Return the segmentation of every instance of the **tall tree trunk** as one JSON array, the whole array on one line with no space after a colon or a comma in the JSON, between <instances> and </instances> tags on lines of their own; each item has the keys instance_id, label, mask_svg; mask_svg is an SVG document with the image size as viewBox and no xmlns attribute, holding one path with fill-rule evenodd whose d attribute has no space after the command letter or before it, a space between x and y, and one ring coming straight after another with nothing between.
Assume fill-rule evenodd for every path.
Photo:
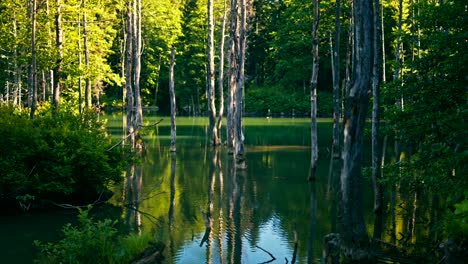
<instances>
[{"instance_id":1,"label":"tall tree trunk","mask_svg":"<svg viewBox=\"0 0 468 264\"><path fill-rule=\"evenodd\" d=\"M82 65L82 56L81 37L81 19L79 15L78 18L78 49L79 67L81 71ZM78 99L78 106L80 115L82 115L83 111L82 106L82 74L80 74L78 81L78 90L79 94Z\"/></svg>"},{"instance_id":2,"label":"tall tree trunk","mask_svg":"<svg viewBox=\"0 0 468 264\"><path fill-rule=\"evenodd\" d=\"M217 128L216 123L216 116L215 93L215 74L214 51L214 29L213 6L213 0L207 0L208 26L208 36L207 40L208 58L207 77L208 77L206 89L209 120L209 130L208 132L210 136L212 145L215 146L219 145L220 143L218 136Z\"/></svg>"},{"instance_id":3,"label":"tall tree trunk","mask_svg":"<svg viewBox=\"0 0 468 264\"><path fill-rule=\"evenodd\" d=\"M372 39L371 39L373 27L371 0L356 0L354 8L355 56L356 60L354 64L353 77L353 83L346 99L344 135L344 142L342 155L343 161L343 165L341 175L341 189L342 191L344 243L346 247L355 249L364 246L368 243L368 238L363 214L361 186L362 182L362 146L365 122L366 118L369 100L368 87L370 83L372 71L371 67L372 63ZM351 258L357 258L359 254L351 253Z\"/></svg>"},{"instance_id":4,"label":"tall tree trunk","mask_svg":"<svg viewBox=\"0 0 468 264\"><path fill-rule=\"evenodd\" d=\"M37 99L37 64L36 59L37 55L36 46L36 22L37 4L37 0L32 0L31 21L31 50L32 59L30 67L30 78L29 89L32 94L31 97L31 101L30 108L31 108L30 115L30 119L34 119L35 115Z\"/></svg>"},{"instance_id":5,"label":"tall tree trunk","mask_svg":"<svg viewBox=\"0 0 468 264\"><path fill-rule=\"evenodd\" d=\"M91 87L90 78L89 66L90 66L89 56L88 39L87 21L86 0L83 0L83 6L84 10L83 19L83 24L84 46L85 64L86 68L85 89L85 107L89 109L92 105Z\"/></svg>"},{"instance_id":6,"label":"tall tree trunk","mask_svg":"<svg viewBox=\"0 0 468 264\"><path fill-rule=\"evenodd\" d=\"M385 37L384 18L384 13L383 2L382 0L381 9L381 18L380 23L381 27L381 36L382 54L382 82L385 83L386 81L386 66L385 41Z\"/></svg>"},{"instance_id":7,"label":"tall tree trunk","mask_svg":"<svg viewBox=\"0 0 468 264\"><path fill-rule=\"evenodd\" d=\"M134 87L135 113L135 121L134 126L138 129L143 123L143 117L141 96L140 87L141 58L142 48L141 23L141 0L134 0L133 19L133 26L134 30L133 35L134 40L133 41L134 45L133 49L134 75Z\"/></svg>"},{"instance_id":8,"label":"tall tree trunk","mask_svg":"<svg viewBox=\"0 0 468 264\"><path fill-rule=\"evenodd\" d=\"M308 180L315 180L316 176L316 172L318 159L318 149L317 110L317 88L319 65L319 44L318 31L320 11L319 10L320 0L314 0L314 13L313 26L312 30L313 32L313 45L312 49L313 59L313 68L311 80L311 145L311 170Z\"/></svg>"},{"instance_id":9,"label":"tall tree trunk","mask_svg":"<svg viewBox=\"0 0 468 264\"><path fill-rule=\"evenodd\" d=\"M243 114L244 106L243 108L244 92L245 78L244 74L246 54L246 0L241 0L241 4L240 7L241 11L240 32L238 42L238 53L237 57L239 58L238 71L237 83L236 98L235 117L236 145L236 167L240 169L244 169L246 168L244 152L244 131L242 119L243 119Z\"/></svg>"},{"instance_id":10,"label":"tall tree trunk","mask_svg":"<svg viewBox=\"0 0 468 264\"><path fill-rule=\"evenodd\" d=\"M400 60L400 52L402 48L401 45L402 27L403 7L403 0L399 0L399 11L398 24L398 28L397 43L395 53L395 64L394 79L397 83L400 79L400 67L401 69ZM399 109L403 109L402 97L398 98L396 98L396 103Z\"/></svg>"},{"instance_id":11,"label":"tall tree trunk","mask_svg":"<svg viewBox=\"0 0 468 264\"><path fill-rule=\"evenodd\" d=\"M380 38L381 34L380 29L380 13L379 15L380 5L379 0L373 0L373 18L374 30L373 32L374 38L372 43L373 47L373 52L372 87L373 100L372 115L372 179L374 191L374 213L375 215L373 239L381 239L381 237L383 226L383 185L379 182L381 179L379 134L380 124L380 66L380 47L381 42Z\"/></svg>"},{"instance_id":12,"label":"tall tree trunk","mask_svg":"<svg viewBox=\"0 0 468 264\"><path fill-rule=\"evenodd\" d=\"M171 49L171 56L169 70L169 92L170 96L171 118L171 144L170 151L175 153L176 149L176 103L174 81L174 74L175 52L175 46L173 45Z\"/></svg>"},{"instance_id":13,"label":"tall tree trunk","mask_svg":"<svg viewBox=\"0 0 468 264\"><path fill-rule=\"evenodd\" d=\"M20 93L21 85L21 71L18 62L18 49L16 44L15 43L13 56L14 64L14 80L15 86L14 84L13 99L13 106L19 105L21 109L21 105ZM13 35L14 39L17 39L17 26L16 13L14 13L13 28Z\"/></svg>"},{"instance_id":14,"label":"tall tree trunk","mask_svg":"<svg viewBox=\"0 0 468 264\"><path fill-rule=\"evenodd\" d=\"M219 52L219 76L218 80L219 84L219 108L217 126L218 138L220 142L222 142L221 135L222 120L224 112L224 59L225 33L227 13L227 7L226 0L224 0L224 10L222 22L221 33L220 45Z\"/></svg>"},{"instance_id":15,"label":"tall tree trunk","mask_svg":"<svg viewBox=\"0 0 468 264\"><path fill-rule=\"evenodd\" d=\"M127 0L127 22L126 29L127 33L126 44L126 74L125 83L127 94L127 134L131 136L129 136L130 145L132 150L134 149L134 143L135 139L134 134L134 117L133 113L134 107L134 101L132 85L132 75L133 69L132 65L133 59L133 36L133 31L132 8L132 0Z\"/></svg>"},{"instance_id":16,"label":"tall tree trunk","mask_svg":"<svg viewBox=\"0 0 468 264\"><path fill-rule=\"evenodd\" d=\"M233 154L236 143L235 138L235 118L234 114L236 106L235 97L235 93L237 85L238 63L237 59L238 49L236 37L237 33L237 0L231 0L231 13L230 36L230 48L229 71L229 87L228 102L227 125L227 145L229 154Z\"/></svg>"},{"instance_id":17,"label":"tall tree trunk","mask_svg":"<svg viewBox=\"0 0 468 264\"><path fill-rule=\"evenodd\" d=\"M334 49L332 49L332 62L333 84L333 145L332 150L333 158L336 159L340 158L340 115L341 117L340 108L340 34L341 28L340 24L341 8L341 0L336 0L335 15Z\"/></svg>"},{"instance_id":18,"label":"tall tree trunk","mask_svg":"<svg viewBox=\"0 0 468 264\"><path fill-rule=\"evenodd\" d=\"M61 4L60 0L57 0L56 5L57 3L57 11L55 19L56 33L56 46L59 53L59 57L57 61L56 67L54 70L54 83L53 104L56 112L59 110L60 99L61 87L61 81L63 58L63 38L62 21Z\"/></svg>"}]
</instances>

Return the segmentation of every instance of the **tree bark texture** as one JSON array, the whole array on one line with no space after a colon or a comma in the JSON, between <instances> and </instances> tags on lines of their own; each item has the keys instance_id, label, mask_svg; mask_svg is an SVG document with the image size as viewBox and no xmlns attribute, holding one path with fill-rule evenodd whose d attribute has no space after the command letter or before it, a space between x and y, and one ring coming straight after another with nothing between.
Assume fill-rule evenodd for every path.
<instances>
[{"instance_id":1,"label":"tree bark texture","mask_svg":"<svg viewBox=\"0 0 468 264\"><path fill-rule=\"evenodd\" d=\"M214 29L213 6L213 0L207 0L208 24L208 36L207 40L208 58L208 73L207 71L208 78L207 87L206 89L209 120L209 133L211 140L211 144L214 146L220 145L220 141L219 141L216 123L216 117L215 92L215 74L214 51Z\"/></svg>"},{"instance_id":2,"label":"tree bark texture","mask_svg":"<svg viewBox=\"0 0 468 264\"><path fill-rule=\"evenodd\" d=\"M332 150L333 158L340 158L340 119L341 114L340 111L340 35L341 29L340 25L341 5L341 0L336 0L335 15L335 20L334 45L332 51L332 63L333 85L333 141Z\"/></svg>"},{"instance_id":3,"label":"tree bark texture","mask_svg":"<svg viewBox=\"0 0 468 264\"><path fill-rule=\"evenodd\" d=\"M236 106L235 97L235 93L237 85L237 81L238 67L237 69L238 59L237 55L238 53L238 48L236 39L237 31L237 0L231 0L231 11L230 34L230 48L229 71L229 87L228 102L227 125L227 145L229 154L234 154L235 140L235 115L234 115Z\"/></svg>"},{"instance_id":4,"label":"tree bark texture","mask_svg":"<svg viewBox=\"0 0 468 264\"><path fill-rule=\"evenodd\" d=\"M313 29L312 27L313 35L313 45L312 49L313 59L313 66L311 82L311 169L309 177L309 181L311 180L315 180L316 176L316 172L318 159L318 149L317 110L317 88L319 65L319 44L318 31L320 11L319 10L320 0L314 0L314 10Z\"/></svg>"},{"instance_id":5,"label":"tree bark texture","mask_svg":"<svg viewBox=\"0 0 468 264\"><path fill-rule=\"evenodd\" d=\"M383 226L383 185L379 182L381 178L380 161L380 146L379 142L380 116L379 107L380 109L380 52L381 47L380 16L380 5L379 0L373 0L373 22L374 26L373 33L374 38L372 44L373 51L372 88L373 99L372 114L372 177L374 192L374 213L375 215L373 239L381 239L381 237Z\"/></svg>"},{"instance_id":6,"label":"tree bark texture","mask_svg":"<svg viewBox=\"0 0 468 264\"><path fill-rule=\"evenodd\" d=\"M169 79L170 77L169 84L170 103L171 111L171 144L170 151L175 153L176 149L176 105L174 81L174 75L175 53L175 46L172 46L170 63L169 70Z\"/></svg>"},{"instance_id":7,"label":"tree bark texture","mask_svg":"<svg viewBox=\"0 0 468 264\"><path fill-rule=\"evenodd\" d=\"M127 95L127 134L129 134L130 145L133 150L135 141L134 132L134 117L133 113L134 107L134 101L132 85L132 75L133 69L132 65L133 57L133 37L132 39L133 33L132 6L132 0L127 0L127 20L126 29L127 33L126 44L126 74L125 83Z\"/></svg>"},{"instance_id":8,"label":"tree bark texture","mask_svg":"<svg viewBox=\"0 0 468 264\"><path fill-rule=\"evenodd\" d=\"M222 122L224 111L224 62L225 58L224 57L225 35L226 21L227 13L226 0L224 0L224 9L222 22L221 33L220 45L219 52L219 76L218 80L219 84L219 108L217 126L218 138L221 143L222 141L221 136L221 132Z\"/></svg>"},{"instance_id":9,"label":"tree bark texture","mask_svg":"<svg viewBox=\"0 0 468 264\"><path fill-rule=\"evenodd\" d=\"M90 65L89 53L88 36L87 21L86 0L83 0L82 3L83 7L85 10L83 14L83 28L84 46L85 64L86 68L85 87L85 108L89 108L93 105L92 104L91 85L90 80L89 64Z\"/></svg>"},{"instance_id":10,"label":"tree bark texture","mask_svg":"<svg viewBox=\"0 0 468 264\"><path fill-rule=\"evenodd\" d=\"M363 215L361 186L362 184L362 146L365 122L366 118L369 100L368 88L370 84L372 71L371 67L372 63L372 32L373 28L371 0L356 0L354 9L355 55L356 60L354 64L354 68L351 88L346 99L346 111L344 129L344 142L342 155L343 163L341 174L341 183L343 214L343 236L345 245L350 248L357 248L364 246L368 243L368 238Z\"/></svg>"},{"instance_id":11,"label":"tree bark texture","mask_svg":"<svg viewBox=\"0 0 468 264\"><path fill-rule=\"evenodd\" d=\"M143 125L143 117L141 97L140 86L141 59L142 46L141 29L141 0L134 0L133 5L133 52L134 74L134 87L135 121L134 125L136 130Z\"/></svg>"},{"instance_id":12,"label":"tree bark texture","mask_svg":"<svg viewBox=\"0 0 468 264\"><path fill-rule=\"evenodd\" d=\"M240 32L238 42L238 56L239 60L238 69L237 85L236 96L235 119L236 143L236 166L240 169L244 169L246 168L244 152L244 131L242 119L243 119L243 106L245 77L244 74L245 65L246 45L246 0L241 0L241 4L240 7L241 11Z\"/></svg>"},{"instance_id":13,"label":"tree bark texture","mask_svg":"<svg viewBox=\"0 0 468 264\"><path fill-rule=\"evenodd\" d=\"M37 55L36 46L36 20L37 4L37 0L32 0L31 21L31 50L32 59L30 67L30 78L29 89L31 93L30 116L31 119L34 119L35 115L37 99L37 64L36 59Z\"/></svg>"},{"instance_id":14,"label":"tree bark texture","mask_svg":"<svg viewBox=\"0 0 468 264\"><path fill-rule=\"evenodd\" d=\"M60 0L57 0L56 5L57 3L57 11L55 19L56 33L56 46L59 53L59 57L57 61L56 67L54 70L54 84L53 103L55 110L58 111L60 102L61 84L62 67L63 61L63 38L62 21L61 4Z\"/></svg>"}]
</instances>

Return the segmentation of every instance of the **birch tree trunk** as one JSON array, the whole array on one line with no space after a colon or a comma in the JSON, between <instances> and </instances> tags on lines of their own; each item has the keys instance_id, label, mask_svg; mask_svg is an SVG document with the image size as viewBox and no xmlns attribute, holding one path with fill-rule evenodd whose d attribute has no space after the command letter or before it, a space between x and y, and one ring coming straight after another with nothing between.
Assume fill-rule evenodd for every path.
<instances>
[{"instance_id":1,"label":"birch tree trunk","mask_svg":"<svg viewBox=\"0 0 468 264\"><path fill-rule=\"evenodd\" d=\"M37 0L32 0L31 21L31 47L32 59L30 67L30 78L29 89L31 93L31 101L30 108L31 108L30 115L30 119L34 119L35 115L37 99L37 64L36 59L37 55L36 46L36 22L37 4Z\"/></svg>"},{"instance_id":2,"label":"birch tree trunk","mask_svg":"<svg viewBox=\"0 0 468 264\"><path fill-rule=\"evenodd\" d=\"M207 96L207 100L209 120L209 130L208 132L210 136L212 145L216 146L220 144L217 131L216 120L215 90L215 75L214 52L214 29L213 6L213 0L207 0L208 26L208 36L207 41L208 57L208 61L207 74L208 76L206 92Z\"/></svg>"},{"instance_id":3,"label":"birch tree trunk","mask_svg":"<svg viewBox=\"0 0 468 264\"><path fill-rule=\"evenodd\" d=\"M235 93L237 85L237 76L238 72L237 65L237 60L238 48L236 39L237 31L237 0L231 0L231 12L230 35L230 48L229 71L229 87L228 102L227 125L227 145L229 154L234 154L234 148L236 144L235 137L235 118L234 114L236 106L235 97Z\"/></svg>"},{"instance_id":4,"label":"birch tree trunk","mask_svg":"<svg viewBox=\"0 0 468 264\"><path fill-rule=\"evenodd\" d=\"M341 173L341 183L343 214L343 233L344 245L351 249L357 249L366 245L368 241L366 226L363 215L361 186L362 184L362 145L365 123L369 100L368 87L370 83L372 71L371 67L372 63L372 41L371 39L373 27L371 4L371 0L356 0L354 8L355 56L356 60L354 64L354 68L351 88L346 98L346 108L344 132L344 142L342 155L343 161L343 165ZM353 259L363 257L354 250L350 250L350 257Z\"/></svg>"},{"instance_id":5,"label":"birch tree trunk","mask_svg":"<svg viewBox=\"0 0 468 264\"><path fill-rule=\"evenodd\" d=\"M15 44L13 56L14 56L14 82L15 84L13 92L13 106L15 106L19 105L19 106L21 110L21 99L20 95L21 85L21 70L18 63L18 49L16 45ZM14 39L17 39L17 28L16 13L14 14L13 29L13 35Z\"/></svg>"},{"instance_id":6,"label":"birch tree trunk","mask_svg":"<svg viewBox=\"0 0 468 264\"><path fill-rule=\"evenodd\" d=\"M380 118L380 66L380 52L381 46L380 16L379 12L380 8L379 0L373 0L373 20L374 28L373 32L374 38L372 43L373 49L372 89L373 98L372 117L372 179L374 191L374 212L375 216L374 221L374 228L373 239L381 239L381 237L383 226L383 185L379 182L381 178L380 161L380 147L379 140Z\"/></svg>"},{"instance_id":7,"label":"birch tree trunk","mask_svg":"<svg viewBox=\"0 0 468 264\"><path fill-rule=\"evenodd\" d=\"M133 113L134 107L134 101L132 85L132 73L133 51L133 31L132 8L132 0L127 0L127 22L126 29L127 33L126 44L126 74L125 83L127 95L127 132L129 136L130 145L132 150L135 148L134 143L135 139L134 134L134 117Z\"/></svg>"},{"instance_id":8,"label":"birch tree trunk","mask_svg":"<svg viewBox=\"0 0 468 264\"><path fill-rule=\"evenodd\" d=\"M141 27L141 0L134 0L133 5L134 6L133 13L133 26L134 30L133 35L133 43L134 47L133 51L134 75L134 91L135 115L135 121L134 125L136 129L142 126L143 122L142 104L141 100L140 85L141 59L142 46Z\"/></svg>"},{"instance_id":9,"label":"birch tree trunk","mask_svg":"<svg viewBox=\"0 0 468 264\"><path fill-rule=\"evenodd\" d=\"M79 67L81 71L82 65L82 55L81 36L81 19L79 14L78 17L78 57ZM82 75L81 73L78 79L78 105L80 116L81 116L83 112L82 105Z\"/></svg>"},{"instance_id":10,"label":"birch tree trunk","mask_svg":"<svg viewBox=\"0 0 468 264\"><path fill-rule=\"evenodd\" d=\"M332 50L332 63L333 85L333 138L332 153L334 159L340 159L340 115L341 117L340 108L340 33L341 29L340 25L341 5L341 0L336 0L335 14L335 18L334 47Z\"/></svg>"},{"instance_id":11,"label":"birch tree trunk","mask_svg":"<svg viewBox=\"0 0 468 264\"><path fill-rule=\"evenodd\" d=\"M245 77L244 74L245 65L246 45L246 0L241 0L241 14L239 43L238 57L239 59L237 84L235 113L236 122L235 128L236 134L236 167L240 169L244 169L246 168L244 152L244 132L242 119L243 117L243 106Z\"/></svg>"},{"instance_id":12,"label":"birch tree trunk","mask_svg":"<svg viewBox=\"0 0 468 264\"><path fill-rule=\"evenodd\" d=\"M57 11L55 19L56 33L56 46L59 53L59 57L57 61L56 67L54 70L54 83L53 104L56 112L59 110L61 87L62 63L63 65L63 36L62 23L61 4L60 0L57 0L56 5L57 3Z\"/></svg>"},{"instance_id":13,"label":"birch tree trunk","mask_svg":"<svg viewBox=\"0 0 468 264\"><path fill-rule=\"evenodd\" d=\"M313 45L312 49L313 59L313 68L311 82L311 169L308 181L315 180L316 176L316 172L318 157L318 152L317 119L317 88L319 65L319 42L318 33L319 17L320 13L319 8L320 0L314 0L314 6L313 33Z\"/></svg>"},{"instance_id":14,"label":"birch tree trunk","mask_svg":"<svg viewBox=\"0 0 468 264\"><path fill-rule=\"evenodd\" d=\"M170 96L171 118L171 142L170 151L175 153L176 149L176 105L174 81L174 74L175 52L175 47L173 44L171 51L171 56L169 70L169 92Z\"/></svg>"},{"instance_id":15,"label":"birch tree trunk","mask_svg":"<svg viewBox=\"0 0 468 264\"><path fill-rule=\"evenodd\" d=\"M218 80L219 84L219 108L217 126L218 138L221 143L222 141L221 136L221 132L222 122L224 111L224 62L225 58L224 57L225 35L226 20L227 14L226 0L224 0L224 10L222 22L221 33L220 45L219 52L219 76Z\"/></svg>"}]
</instances>

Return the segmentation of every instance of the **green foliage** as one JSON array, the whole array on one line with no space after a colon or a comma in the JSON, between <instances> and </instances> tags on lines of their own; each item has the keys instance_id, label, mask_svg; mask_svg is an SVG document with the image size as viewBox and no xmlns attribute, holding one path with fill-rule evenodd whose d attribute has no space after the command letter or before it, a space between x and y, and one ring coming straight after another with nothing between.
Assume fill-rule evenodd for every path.
<instances>
[{"instance_id":1,"label":"green foliage","mask_svg":"<svg viewBox=\"0 0 468 264\"><path fill-rule=\"evenodd\" d=\"M455 209L453 212L451 211L446 215L445 222L446 226L445 228L448 235L453 238L460 239L466 239L468 236L468 190L465 190L464 195L464 199L458 203L454 204Z\"/></svg>"},{"instance_id":2,"label":"green foliage","mask_svg":"<svg viewBox=\"0 0 468 264\"><path fill-rule=\"evenodd\" d=\"M101 122L97 121L97 116L91 112L85 112L81 118L72 114L61 112L54 115L50 112L41 113L34 121L29 120L27 113L22 113L9 106L1 106L0 111L0 132L2 136L0 140L0 188L2 196L8 200L17 197L36 197L36 200L45 199L62 200L66 198L96 199L96 195L105 191L107 185L111 182L120 182L123 169L124 160L118 152L111 152L105 151L112 145L110 138L106 133Z\"/></svg>"},{"instance_id":3,"label":"green foliage","mask_svg":"<svg viewBox=\"0 0 468 264\"><path fill-rule=\"evenodd\" d=\"M34 245L40 250L39 257L36 261L38 263L115 263L128 263L146 249L150 245L152 238L148 233L141 236L135 234L127 235L119 235L118 231L115 226L118 222L107 219L100 221L95 221L89 214L91 207L90 205L86 210L79 209L78 225L74 226L69 223L62 228L63 238L59 241L55 243L46 243L39 241L34 241Z\"/></svg>"},{"instance_id":4,"label":"green foliage","mask_svg":"<svg viewBox=\"0 0 468 264\"><path fill-rule=\"evenodd\" d=\"M310 112L310 96L309 92L305 93L302 91L292 93L279 87L258 87L247 89L245 97L246 102L245 105L245 111L248 113L253 113L261 115L265 115L269 112L272 114L278 114L283 113L286 115L292 115L293 113L299 115L303 115ZM332 113L332 105L331 94L324 92L318 92L318 116L330 116Z\"/></svg>"}]
</instances>

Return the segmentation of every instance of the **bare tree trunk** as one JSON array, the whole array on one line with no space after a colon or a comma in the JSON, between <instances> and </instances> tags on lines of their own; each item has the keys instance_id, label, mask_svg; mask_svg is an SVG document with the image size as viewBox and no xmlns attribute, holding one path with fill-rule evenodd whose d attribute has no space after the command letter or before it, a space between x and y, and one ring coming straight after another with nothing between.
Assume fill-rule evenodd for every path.
<instances>
[{"instance_id":1,"label":"bare tree trunk","mask_svg":"<svg viewBox=\"0 0 468 264\"><path fill-rule=\"evenodd\" d=\"M354 64L353 79L353 83L346 99L344 135L344 142L342 155L343 159L343 165L341 175L341 188L342 192L344 243L346 247L353 249L358 249L364 246L368 243L368 238L363 214L361 189L362 179L361 168L362 170L362 145L365 123L369 101L368 86L371 80L372 50L372 39L371 39L373 27L371 1L367 0L356 0L354 9L355 55L356 60ZM357 253L359 251L352 250L350 256L352 259L365 257Z\"/></svg>"},{"instance_id":2,"label":"bare tree trunk","mask_svg":"<svg viewBox=\"0 0 468 264\"><path fill-rule=\"evenodd\" d=\"M319 65L319 40L318 35L319 17L320 13L319 8L320 0L314 0L314 7L313 34L313 45L312 49L313 59L313 68L311 82L311 147L311 169L308 181L315 180L316 176L316 172L318 159L318 151L317 118L317 88Z\"/></svg>"},{"instance_id":3,"label":"bare tree trunk","mask_svg":"<svg viewBox=\"0 0 468 264\"><path fill-rule=\"evenodd\" d=\"M78 50L79 66L80 70L82 67L82 56L81 37L81 19L79 14L78 17ZM82 75L81 73L78 79L78 95L79 93L78 100L78 106L80 115L82 115L83 111L82 102Z\"/></svg>"},{"instance_id":4,"label":"bare tree trunk","mask_svg":"<svg viewBox=\"0 0 468 264\"><path fill-rule=\"evenodd\" d=\"M207 40L208 58L207 77L208 77L206 90L209 120L209 130L208 132L210 136L212 145L216 146L220 144L220 139L219 141L216 123L216 116L215 93L215 75L214 52L214 29L213 6L213 0L207 0L208 26L208 36Z\"/></svg>"},{"instance_id":5,"label":"bare tree trunk","mask_svg":"<svg viewBox=\"0 0 468 264\"><path fill-rule=\"evenodd\" d=\"M85 10L83 16L83 24L84 46L85 64L86 68L85 89L85 107L89 109L92 105L91 87L90 78L89 66L90 66L89 56L88 39L87 21L86 0L83 0L83 6Z\"/></svg>"},{"instance_id":6,"label":"bare tree trunk","mask_svg":"<svg viewBox=\"0 0 468 264\"><path fill-rule=\"evenodd\" d=\"M21 109L20 97L21 81L21 72L20 68L18 64L18 52L16 44L14 47L14 54L13 52L14 60L14 80L15 86L14 84L13 99L13 106L19 105ZM16 40L17 36L17 28L16 13L14 14L13 27L13 36Z\"/></svg>"},{"instance_id":7,"label":"bare tree trunk","mask_svg":"<svg viewBox=\"0 0 468 264\"><path fill-rule=\"evenodd\" d=\"M219 53L219 81L218 79L219 85L219 108L217 126L218 138L220 142L222 142L221 135L222 120L224 112L224 57L225 35L226 21L227 13L226 0L224 0L224 10L222 23L221 34Z\"/></svg>"},{"instance_id":8,"label":"bare tree trunk","mask_svg":"<svg viewBox=\"0 0 468 264\"><path fill-rule=\"evenodd\" d=\"M394 80L398 82L400 78L400 59L401 43L402 27L403 7L403 0L399 0L399 9L398 28L397 43L395 53L395 63ZM400 110L403 106L402 103L402 98L396 98L396 103Z\"/></svg>"},{"instance_id":9,"label":"bare tree trunk","mask_svg":"<svg viewBox=\"0 0 468 264\"><path fill-rule=\"evenodd\" d=\"M237 0L231 0L231 13L230 36L230 44L229 77L229 87L228 102L227 125L227 145L229 154L233 154L236 143L235 138L235 120L234 122L235 117L234 114L236 106L235 97L235 93L237 85L238 63L237 59L238 49L236 37L237 33Z\"/></svg>"},{"instance_id":10,"label":"bare tree trunk","mask_svg":"<svg viewBox=\"0 0 468 264\"><path fill-rule=\"evenodd\" d=\"M382 54L382 82L385 83L386 81L386 60L385 55L386 57L385 50L385 38L384 19L384 14L383 3L382 1L381 8L381 19L380 23L381 25L381 36Z\"/></svg>"},{"instance_id":11,"label":"bare tree trunk","mask_svg":"<svg viewBox=\"0 0 468 264\"><path fill-rule=\"evenodd\" d=\"M134 108L134 102L132 84L132 72L133 52L132 54L133 46L133 31L132 8L132 0L127 0L127 22L126 29L127 33L126 46L126 77L125 82L127 94L127 134L130 135L129 137L131 149L133 150L135 146L134 147L135 140L134 133L134 122L133 118L134 118L133 112Z\"/></svg>"},{"instance_id":12,"label":"bare tree trunk","mask_svg":"<svg viewBox=\"0 0 468 264\"><path fill-rule=\"evenodd\" d=\"M142 102L141 103L140 83L141 61L142 46L141 27L141 0L134 0L133 19L133 30L134 28L133 36L134 40L133 41L134 45L133 49L134 75L134 89L135 111L135 121L134 125L136 129L140 127L143 123Z\"/></svg>"},{"instance_id":13,"label":"bare tree trunk","mask_svg":"<svg viewBox=\"0 0 468 264\"><path fill-rule=\"evenodd\" d=\"M236 108L235 106L236 123L235 127L236 133L236 167L240 169L244 169L246 168L244 152L244 131L242 119L243 119L243 114L244 106L243 108L244 92L245 78L244 74L246 49L246 0L241 0L241 10L240 33L239 40L238 48L239 46L238 55L239 60L238 71L237 85L236 98Z\"/></svg>"},{"instance_id":14,"label":"bare tree trunk","mask_svg":"<svg viewBox=\"0 0 468 264\"><path fill-rule=\"evenodd\" d=\"M176 105L174 81L174 74L175 52L175 47L173 44L171 51L171 56L169 70L169 79L170 77L169 84L170 103L171 111L171 145L170 149L171 153L176 151Z\"/></svg>"},{"instance_id":15,"label":"bare tree trunk","mask_svg":"<svg viewBox=\"0 0 468 264\"><path fill-rule=\"evenodd\" d=\"M36 26L37 0L32 0L31 21L32 26L31 37L31 45L32 61L30 67L30 90L32 93L31 99L31 103L30 108L31 106L30 119L34 119L35 115L37 100L37 63L36 59L37 55L36 46Z\"/></svg>"},{"instance_id":16,"label":"bare tree trunk","mask_svg":"<svg viewBox=\"0 0 468 264\"><path fill-rule=\"evenodd\" d=\"M372 43L373 47L373 64L372 75L373 73L372 82L373 103L372 114L372 179L374 191L374 213L375 215L373 239L381 239L381 237L383 226L383 186L379 181L381 180L380 147L379 140L380 118L380 67L379 69L380 61L380 51L381 45L380 34L380 14L379 16L380 5L379 0L373 0L373 8L374 38Z\"/></svg>"},{"instance_id":17,"label":"bare tree trunk","mask_svg":"<svg viewBox=\"0 0 468 264\"><path fill-rule=\"evenodd\" d=\"M60 0L57 0L57 11L55 20L56 30L56 46L59 52L59 57L56 66L54 70L54 83L53 104L56 112L59 110L60 99L61 87L61 79L63 59L63 37L62 22L61 5Z\"/></svg>"},{"instance_id":18,"label":"bare tree trunk","mask_svg":"<svg viewBox=\"0 0 468 264\"><path fill-rule=\"evenodd\" d=\"M332 152L334 160L340 158L340 119L341 114L340 111L340 36L341 28L340 24L341 8L341 0L336 0L335 15L334 49L332 47L332 63L333 85L333 143ZM333 46L331 40L331 46Z\"/></svg>"}]
</instances>

